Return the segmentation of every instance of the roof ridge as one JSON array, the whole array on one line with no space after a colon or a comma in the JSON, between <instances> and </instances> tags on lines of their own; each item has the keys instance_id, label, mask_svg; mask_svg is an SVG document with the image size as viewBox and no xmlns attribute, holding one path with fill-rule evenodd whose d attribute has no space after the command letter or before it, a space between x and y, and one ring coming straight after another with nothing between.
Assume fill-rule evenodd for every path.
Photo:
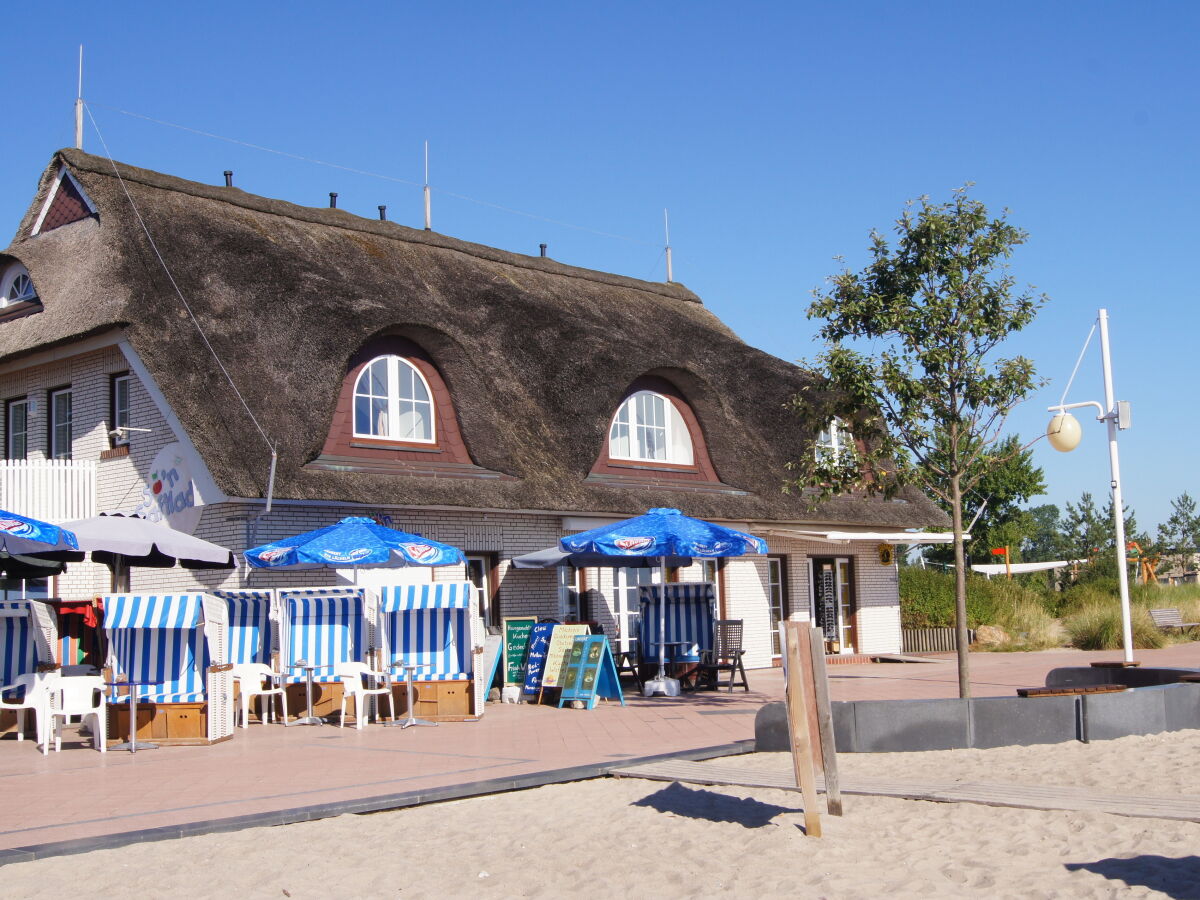
<instances>
[{"instance_id":1,"label":"roof ridge","mask_svg":"<svg viewBox=\"0 0 1200 900\"><path fill-rule=\"evenodd\" d=\"M158 189L179 192L252 210L314 224L347 229L414 244L421 244L462 253L489 261L531 270L657 294L671 299L703 305L697 294L678 282L660 283L565 264L549 258L533 257L466 241L435 232L419 230L394 222L373 220L336 208L308 207L247 192L239 188L204 184L119 162L72 148L62 148L54 156L71 167L111 178L115 165L122 179Z\"/></svg>"}]
</instances>

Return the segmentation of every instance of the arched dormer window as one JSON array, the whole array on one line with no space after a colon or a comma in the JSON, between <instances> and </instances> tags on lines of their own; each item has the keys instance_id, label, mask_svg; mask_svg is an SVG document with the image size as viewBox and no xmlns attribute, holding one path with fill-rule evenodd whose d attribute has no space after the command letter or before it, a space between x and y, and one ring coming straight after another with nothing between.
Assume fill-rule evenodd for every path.
<instances>
[{"instance_id":1,"label":"arched dormer window","mask_svg":"<svg viewBox=\"0 0 1200 900\"><path fill-rule=\"evenodd\" d=\"M853 436L846 424L840 418L834 417L819 434L814 448L815 456L818 462L842 463L851 460L855 453L855 444Z\"/></svg>"},{"instance_id":2,"label":"arched dormer window","mask_svg":"<svg viewBox=\"0 0 1200 900\"><path fill-rule=\"evenodd\" d=\"M433 398L429 385L419 369L409 360L397 355L390 354L376 357L363 368L356 381L354 392L354 436L400 442L437 443Z\"/></svg>"},{"instance_id":3,"label":"arched dormer window","mask_svg":"<svg viewBox=\"0 0 1200 900\"><path fill-rule=\"evenodd\" d=\"M691 466L694 462L693 441L682 415L668 396L649 390L639 390L627 397L616 412L609 431L609 459L616 460Z\"/></svg>"},{"instance_id":4,"label":"arched dormer window","mask_svg":"<svg viewBox=\"0 0 1200 900\"><path fill-rule=\"evenodd\" d=\"M33 310L40 307L40 301L32 280L26 268L19 263L13 262L0 272L0 317Z\"/></svg>"},{"instance_id":5,"label":"arched dormer window","mask_svg":"<svg viewBox=\"0 0 1200 900\"><path fill-rule=\"evenodd\" d=\"M588 474L587 481L622 488L684 489L692 491L726 490L712 464L706 442L705 432L689 399L671 380L655 375L643 375L628 386L609 423L599 456ZM698 391L703 392L703 385L696 385Z\"/></svg>"},{"instance_id":6,"label":"arched dormer window","mask_svg":"<svg viewBox=\"0 0 1200 900\"><path fill-rule=\"evenodd\" d=\"M434 358L418 342L398 334L382 334L366 341L348 360L338 392L325 441L319 456L307 465L320 469L415 475L423 477L503 477L474 465L464 441L450 388Z\"/></svg>"}]
</instances>

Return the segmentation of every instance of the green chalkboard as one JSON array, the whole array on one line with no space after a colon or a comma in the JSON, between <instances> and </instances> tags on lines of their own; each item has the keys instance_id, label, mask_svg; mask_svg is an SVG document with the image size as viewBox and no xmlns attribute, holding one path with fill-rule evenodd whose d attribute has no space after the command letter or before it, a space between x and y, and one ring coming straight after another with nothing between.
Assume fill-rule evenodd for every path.
<instances>
[{"instance_id":1,"label":"green chalkboard","mask_svg":"<svg viewBox=\"0 0 1200 900\"><path fill-rule=\"evenodd\" d=\"M535 616L526 617L505 617L502 621L504 644L503 656L504 664L504 685L522 685L524 681L524 667L531 631L537 620Z\"/></svg>"}]
</instances>

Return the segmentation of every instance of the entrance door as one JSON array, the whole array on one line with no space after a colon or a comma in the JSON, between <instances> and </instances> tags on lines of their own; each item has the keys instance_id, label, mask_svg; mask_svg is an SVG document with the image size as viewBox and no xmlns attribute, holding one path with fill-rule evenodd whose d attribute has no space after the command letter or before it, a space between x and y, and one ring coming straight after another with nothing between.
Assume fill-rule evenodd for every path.
<instances>
[{"instance_id":1,"label":"entrance door","mask_svg":"<svg viewBox=\"0 0 1200 900\"><path fill-rule=\"evenodd\" d=\"M621 651L629 651L631 639L636 640L637 633L636 622L640 610L639 603L639 585L662 583L662 574L661 567L631 567L617 569L615 590L616 594L615 612L618 629L618 646Z\"/></svg>"},{"instance_id":2,"label":"entrance door","mask_svg":"<svg viewBox=\"0 0 1200 900\"><path fill-rule=\"evenodd\" d=\"M467 579L478 589L480 600L480 615L485 625L501 626L500 608L497 592L496 580L494 576L495 554L474 554L466 556Z\"/></svg>"},{"instance_id":3,"label":"entrance door","mask_svg":"<svg viewBox=\"0 0 1200 900\"><path fill-rule=\"evenodd\" d=\"M848 558L817 557L812 559L812 610L813 620L824 632L826 641L837 645L836 652L853 653L858 645L856 620L857 608L854 594L852 560Z\"/></svg>"}]
</instances>

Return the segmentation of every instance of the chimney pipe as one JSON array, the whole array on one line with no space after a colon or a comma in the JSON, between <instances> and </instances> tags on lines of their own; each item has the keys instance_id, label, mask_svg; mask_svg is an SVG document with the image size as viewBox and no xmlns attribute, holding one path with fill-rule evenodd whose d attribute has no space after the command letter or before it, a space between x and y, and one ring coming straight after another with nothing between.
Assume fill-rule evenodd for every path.
<instances>
[{"instance_id":1,"label":"chimney pipe","mask_svg":"<svg viewBox=\"0 0 1200 900\"><path fill-rule=\"evenodd\" d=\"M548 245L545 243L539 243L540 257L545 258L547 255L547 249Z\"/></svg>"},{"instance_id":2,"label":"chimney pipe","mask_svg":"<svg viewBox=\"0 0 1200 900\"><path fill-rule=\"evenodd\" d=\"M225 187L232 187L233 185L232 178L233 174L233 170L225 170L223 174L225 178Z\"/></svg>"},{"instance_id":3,"label":"chimney pipe","mask_svg":"<svg viewBox=\"0 0 1200 900\"><path fill-rule=\"evenodd\" d=\"M387 221L386 205L379 205L378 208L380 221Z\"/></svg>"},{"instance_id":4,"label":"chimney pipe","mask_svg":"<svg viewBox=\"0 0 1200 900\"><path fill-rule=\"evenodd\" d=\"M337 202L338 192L329 192L330 204L330 209L337 209Z\"/></svg>"}]
</instances>

